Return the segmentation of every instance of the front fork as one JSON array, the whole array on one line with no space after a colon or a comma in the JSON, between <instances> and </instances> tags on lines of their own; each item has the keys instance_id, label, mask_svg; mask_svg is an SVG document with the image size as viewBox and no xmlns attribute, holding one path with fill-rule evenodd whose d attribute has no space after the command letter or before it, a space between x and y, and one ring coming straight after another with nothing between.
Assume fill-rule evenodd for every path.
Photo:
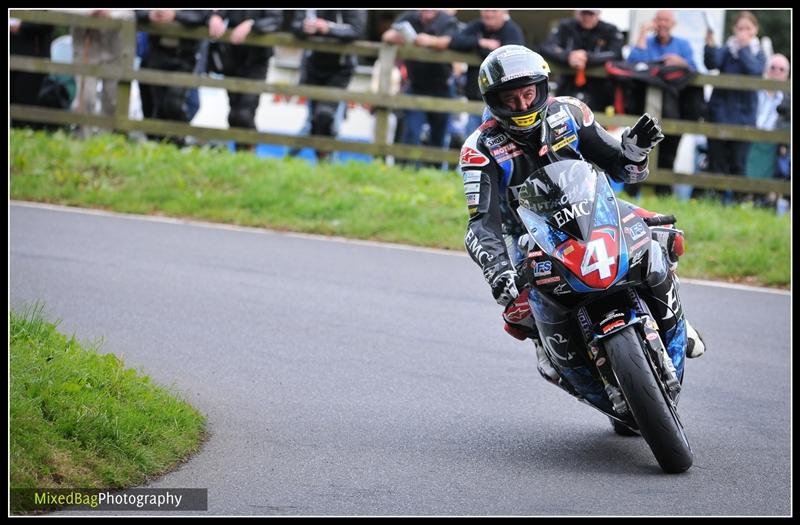
<instances>
[{"instance_id":1,"label":"front fork","mask_svg":"<svg viewBox=\"0 0 800 525\"><path fill-rule=\"evenodd\" d=\"M555 304L536 290L531 289L529 298L545 352L561 377L557 385L579 399L624 422L629 418L629 410L611 369L602 343L605 338L632 325L646 350L654 372L665 385L669 396L676 404L680 390L680 376L676 370L672 359L661 338L659 327L646 303L640 300L637 292L631 288L625 293L629 295L609 310L589 312L586 306L577 310L574 321L570 319L569 311ZM576 322L578 326L579 334L574 328ZM589 367L596 368L596 374Z\"/></svg>"}]
</instances>

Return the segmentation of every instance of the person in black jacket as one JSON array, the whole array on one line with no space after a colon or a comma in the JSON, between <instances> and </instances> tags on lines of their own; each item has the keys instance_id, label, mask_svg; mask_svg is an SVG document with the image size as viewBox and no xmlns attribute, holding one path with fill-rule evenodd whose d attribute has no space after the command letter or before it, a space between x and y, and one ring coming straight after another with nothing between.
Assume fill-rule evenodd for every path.
<instances>
[{"instance_id":1,"label":"person in black jacket","mask_svg":"<svg viewBox=\"0 0 800 525\"><path fill-rule=\"evenodd\" d=\"M419 10L405 12L398 18L393 26L382 35L382 41L399 45L413 44L418 47L437 49L446 48L449 41L458 31L458 20L443 10ZM406 66L408 73L409 83L407 94L449 98L454 96L452 80L453 69L451 64L408 60ZM450 113L415 110L406 110L401 142L405 144L418 145L422 143L422 128L427 120L430 127L430 145L434 147L446 148L448 126L450 117Z\"/></svg>"},{"instance_id":2,"label":"person in black jacket","mask_svg":"<svg viewBox=\"0 0 800 525\"><path fill-rule=\"evenodd\" d=\"M141 68L190 73L194 70L200 40L188 39L148 34L147 44L148 52L141 64ZM186 103L188 87L140 84L140 93L144 117L185 122L189 122ZM197 27L206 24L209 12L201 10L136 10L137 22L166 23L177 22L188 27ZM185 142L185 138L170 138L169 141L182 146ZM160 135L147 134L149 138L156 140L163 139Z\"/></svg>"},{"instance_id":3,"label":"person in black jacket","mask_svg":"<svg viewBox=\"0 0 800 525\"><path fill-rule=\"evenodd\" d=\"M624 37L617 27L612 24L600 21L600 10L577 10L574 18L561 20L538 50L544 57L552 62L567 66L575 70L574 74L562 75L558 82L557 92L558 96L571 96L583 101L594 111L604 111L607 106L613 106L614 85L611 80L604 78L585 78L584 69L601 65L608 61L622 60L622 48L624 44Z\"/></svg>"},{"instance_id":4,"label":"person in black jacket","mask_svg":"<svg viewBox=\"0 0 800 525\"><path fill-rule=\"evenodd\" d=\"M488 10L480 10L480 18L470 22L449 41L448 48L456 51L477 53L483 60L492 51L503 45L513 44L524 45L525 41L522 29L510 17L507 10ZM482 97L478 85L478 66L469 66L466 75L464 93L468 100L481 101ZM469 136L481 124L481 115L470 115L465 130L465 136Z\"/></svg>"},{"instance_id":5,"label":"person in black jacket","mask_svg":"<svg viewBox=\"0 0 800 525\"><path fill-rule=\"evenodd\" d=\"M10 18L9 23L9 54L46 58L50 58L50 48L53 37L53 26L26 22ZM40 101L40 91L47 76L45 73L35 73L23 71L9 70L9 103L36 106L42 105ZM11 127L29 127L35 129L54 129L55 126L17 119L11 119Z\"/></svg>"},{"instance_id":6,"label":"person in black jacket","mask_svg":"<svg viewBox=\"0 0 800 525\"><path fill-rule=\"evenodd\" d=\"M210 70L228 76L254 79L262 81L266 79L269 58L272 54L272 48L261 46L242 45L251 32L263 34L280 30L283 22L283 12L279 10L214 10L208 20L209 36L214 39L221 37L227 28L232 28L230 43L214 42L209 49ZM255 115L261 94L236 92L228 90L230 110L227 123L232 127L255 129ZM236 143L236 149L253 150L255 145Z\"/></svg>"},{"instance_id":7,"label":"person in black jacket","mask_svg":"<svg viewBox=\"0 0 800 525\"><path fill-rule=\"evenodd\" d=\"M350 42L364 37L366 26L366 11L360 10L297 10L292 23L292 30L299 39L315 36L331 37L341 42ZM300 84L346 88L349 84L356 65L356 56L316 51L307 52L303 58ZM310 135L336 136L338 124L344 117L346 106L344 102L328 101L317 101L311 100L309 104ZM318 159L327 159L328 152L316 151Z\"/></svg>"}]
</instances>

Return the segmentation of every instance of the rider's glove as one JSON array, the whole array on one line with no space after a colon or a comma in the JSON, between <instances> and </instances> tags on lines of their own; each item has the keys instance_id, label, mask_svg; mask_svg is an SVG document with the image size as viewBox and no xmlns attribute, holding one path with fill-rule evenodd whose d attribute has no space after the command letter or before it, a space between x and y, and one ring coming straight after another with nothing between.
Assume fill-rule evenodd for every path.
<instances>
[{"instance_id":1,"label":"rider's glove","mask_svg":"<svg viewBox=\"0 0 800 525\"><path fill-rule=\"evenodd\" d=\"M516 273L512 270L506 270L498 275L491 283L492 293L497 303L504 307L520 295L515 283L515 279Z\"/></svg>"},{"instance_id":2,"label":"rider's glove","mask_svg":"<svg viewBox=\"0 0 800 525\"><path fill-rule=\"evenodd\" d=\"M658 124L649 114L645 113L637 122L633 128L627 128L623 131L621 142L624 156L633 162L639 163L645 160L648 154L664 137Z\"/></svg>"}]
</instances>

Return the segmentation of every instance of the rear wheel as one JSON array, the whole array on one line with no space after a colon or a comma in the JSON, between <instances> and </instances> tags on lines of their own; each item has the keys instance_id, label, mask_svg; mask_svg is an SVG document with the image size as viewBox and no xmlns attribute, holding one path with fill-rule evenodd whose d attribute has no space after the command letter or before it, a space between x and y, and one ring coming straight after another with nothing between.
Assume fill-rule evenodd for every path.
<instances>
[{"instance_id":1,"label":"rear wheel","mask_svg":"<svg viewBox=\"0 0 800 525\"><path fill-rule=\"evenodd\" d=\"M659 464L665 472L672 473L683 472L692 466L693 454L678 416L667 396L662 389L652 370L639 337L633 327L628 327L607 338L604 345L621 390L643 437L650 447Z\"/></svg>"}]
</instances>

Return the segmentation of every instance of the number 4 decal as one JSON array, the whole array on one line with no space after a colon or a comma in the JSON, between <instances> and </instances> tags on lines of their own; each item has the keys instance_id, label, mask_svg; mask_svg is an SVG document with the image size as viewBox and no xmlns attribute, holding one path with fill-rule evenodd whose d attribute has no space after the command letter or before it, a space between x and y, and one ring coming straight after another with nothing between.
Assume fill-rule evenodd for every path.
<instances>
[{"instance_id":1,"label":"number 4 decal","mask_svg":"<svg viewBox=\"0 0 800 525\"><path fill-rule=\"evenodd\" d=\"M601 238L592 240L586 244L586 250L580 268L582 277L598 270L600 279L606 279L612 275L610 268L615 262L615 257L608 257L605 241Z\"/></svg>"}]
</instances>

